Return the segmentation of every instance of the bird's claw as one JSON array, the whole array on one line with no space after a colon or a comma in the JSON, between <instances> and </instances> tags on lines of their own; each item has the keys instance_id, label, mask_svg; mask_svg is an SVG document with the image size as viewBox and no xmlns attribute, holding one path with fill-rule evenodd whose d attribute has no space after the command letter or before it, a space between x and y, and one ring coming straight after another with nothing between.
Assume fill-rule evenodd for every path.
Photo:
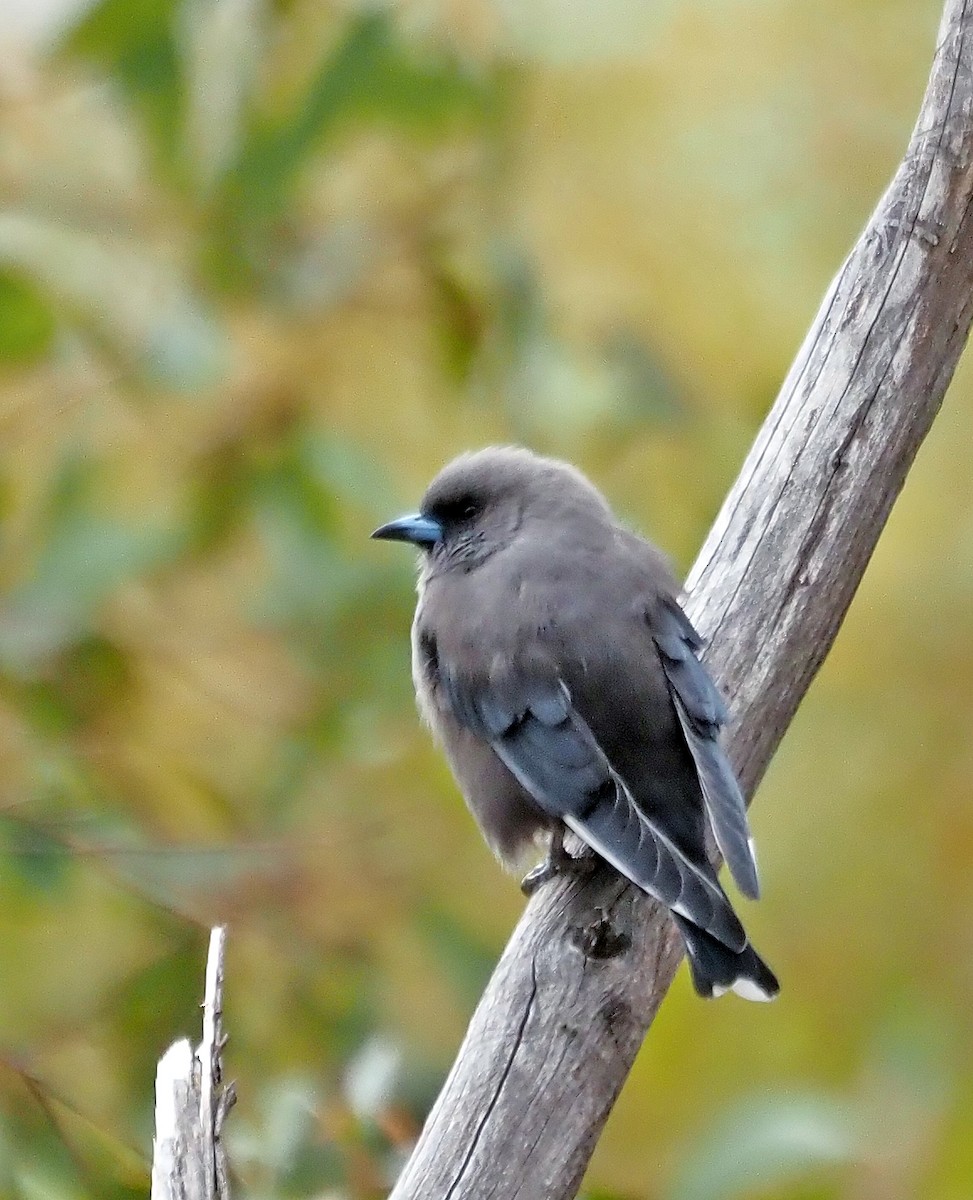
<instances>
[{"instance_id":1,"label":"bird's claw","mask_svg":"<svg viewBox=\"0 0 973 1200\"><path fill-rule=\"evenodd\" d=\"M521 890L525 896L530 897L543 884L556 877L560 872L560 867L549 859L545 860L533 868L525 875L520 884Z\"/></svg>"},{"instance_id":2,"label":"bird's claw","mask_svg":"<svg viewBox=\"0 0 973 1200\"><path fill-rule=\"evenodd\" d=\"M572 855L559 845L555 851L554 846L543 861L528 872L521 882L521 890L528 898L543 884L561 875L569 875L583 876L589 874L596 866L596 860L591 854Z\"/></svg>"}]
</instances>

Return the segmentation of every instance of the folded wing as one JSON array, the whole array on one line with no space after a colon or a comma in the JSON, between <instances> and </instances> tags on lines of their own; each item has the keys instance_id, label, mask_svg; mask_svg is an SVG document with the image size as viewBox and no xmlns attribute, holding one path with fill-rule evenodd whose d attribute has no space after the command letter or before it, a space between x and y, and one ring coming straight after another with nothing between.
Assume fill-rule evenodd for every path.
<instances>
[{"instance_id":1,"label":"folded wing","mask_svg":"<svg viewBox=\"0 0 973 1200\"><path fill-rule=\"evenodd\" d=\"M757 869L744 800L731 766L719 742L720 727L728 720L725 706L711 679L696 655L703 643L680 607L673 601L662 605L653 623L653 638L658 649L681 726L694 762L706 810L717 843L734 879L743 893L753 898L760 896Z\"/></svg>"},{"instance_id":2,"label":"folded wing","mask_svg":"<svg viewBox=\"0 0 973 1200\"><path fill-rule=\"evenodd\" d=\"M638 809L624 782L614 770L587 725L574 708L567 688L560 679L507 679L503 685L481 686L442 671L441 683L455 720L486 741L541 809L558 818L632 882L735 951L747 945L744 930L719 885L691 862L652 820Z\"/></svg>"}]
</instances>

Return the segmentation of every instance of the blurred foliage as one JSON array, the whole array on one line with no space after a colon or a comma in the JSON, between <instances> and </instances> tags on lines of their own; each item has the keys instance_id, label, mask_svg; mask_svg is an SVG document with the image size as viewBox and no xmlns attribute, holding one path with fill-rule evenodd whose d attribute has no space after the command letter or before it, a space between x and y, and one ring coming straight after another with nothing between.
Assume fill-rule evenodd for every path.
<instances>
[{"instance_id":1,"label":"blurred foliage","mask_svg":"<svg viewBox=\"0 0 973 1200\"><path fill-rule=\"evenodd\" d=\"M17 4L0 7L0 1065L0 1200L110 1199L147 1194L154 1062L173 1038L196 1030L207 926L228 920L228 1065L242 1098L226 1129L241 1196L366 1200L383 1195L426 1115L521 900L485 850L413 713L407 660L413 571L406 555L366 541L371 527L415 501L434 469L461 448L515 438L582 463L624 514L689 564L830 277L900 156L932 53L939 0L824 0L820 2L402 0L393 6L317 0L41 0L49 36L15 42ZM738 1197L966 1200L973 1191L972 880L973 559L972 382L961 373L833 652L764 784L755 812L767 900L746 919L785 984L777 1005L699 1004L681 975L634 1069L589 1173L587 1200L733 1200Z\"/></svg>"}]
</instances>

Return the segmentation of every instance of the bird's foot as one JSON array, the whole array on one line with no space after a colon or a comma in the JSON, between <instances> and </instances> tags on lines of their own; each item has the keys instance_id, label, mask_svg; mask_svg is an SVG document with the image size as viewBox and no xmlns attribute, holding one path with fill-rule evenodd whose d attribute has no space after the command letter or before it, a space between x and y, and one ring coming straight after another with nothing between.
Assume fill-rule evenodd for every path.
<instances>
[{"instance_id":1,"label":"bird's foot","mask_svg":"<svg viewBox=\"0 0 973 1200\"><path fill-rule=\"evenodd\" d=\"M530 897L543 884L556 877L560 872L559 866L551 862L550 858L546 859L533 868L525 875L520 884L521 890L525 896Z\"/></svg>"},{"instance_id":2,"label":"bird's foot","mask_svg":"<svg viewBox=\"0 0 973 1200\"><path fill-rule=\"evenodd\" d=\"M588 875L596 864L596 859L587 853L576 857L564 849L561 837L553 838L546 858L529 872L523 879L520 886L523 893L529 897L543 884L560 875Z\"/></svg>"}]
</instances>

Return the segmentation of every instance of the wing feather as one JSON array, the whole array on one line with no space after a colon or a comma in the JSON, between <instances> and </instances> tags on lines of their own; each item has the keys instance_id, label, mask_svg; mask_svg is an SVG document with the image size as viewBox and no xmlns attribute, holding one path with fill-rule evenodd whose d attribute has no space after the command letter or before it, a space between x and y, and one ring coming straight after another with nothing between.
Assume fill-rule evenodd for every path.
<instances>
[{"instance_id":1,"label":"wing feather","mask_svg":"<svg viewBox=\"0 0 973 1200\"><path fill-rule=\"evenodd\" d=\"M624 782L610 764L592 732L574 708L566 685L559 678L546 682L522 680L486 688L465 686L447 671L442 678L445 695L455 718L489 743L496 754L540 807L559 819L631 881L735 951L746 945L746 935L719 884L683 854L660 827L639 809Z\"/></svg>"},{"instance_id":2,"label":"wing feather","mask_svg":"<svg viewBox=\"0 0 973 1200\"><path fill-rule=\"evenodd\" d=\"M688 619L676 603L663 605L653 633L683 733L693 758L706 810L716 841L733 877L743 893L755 899L760 895L757 868L744 799L733 771L719 740L720 727L727 721L727 713L721 697L697 655L702 643Z\"/></svg>"}]
</instances>

